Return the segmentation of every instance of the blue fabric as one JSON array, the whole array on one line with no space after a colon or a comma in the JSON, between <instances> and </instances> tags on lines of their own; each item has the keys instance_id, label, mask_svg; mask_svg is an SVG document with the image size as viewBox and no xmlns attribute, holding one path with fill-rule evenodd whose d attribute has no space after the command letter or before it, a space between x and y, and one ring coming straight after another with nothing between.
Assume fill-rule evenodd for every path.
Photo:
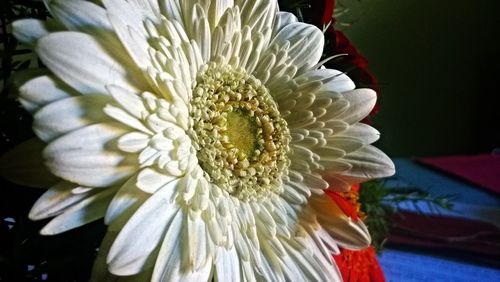
<instances>
[{"instance_id":1,"label":"blue fabric","mask_svg":"<svg viewBox=\"0 0 500 282\"><path fill-rule=\"evenodd\" d=\"M413 253L398 250L386 249L378 256L380 264L384 272L385 277L388 282L392 281L397 282L401 281L410 282L424 281L429 282L437 281L442 282L446 281L461 282L468 282L479 281L483 282L490 281L500 281L500 270L483 266L474 265L423 254Z\"/></svg>"},{"instance_id":2,"label":"blue fabric","mask_svg":"<svg viewBox=\"0 0 500 282\"><path fill-rule=\"evenodd\" d=\"M443 209L438 210L438 214L449 216L453 216L485 221L500 227L500 198L474 185L464 182L457 178L452 177L405 158L394 158L394 162L396 166L396 175L388 179L386 183L387 186L396 188L415 187L421 188L429 192L434 196L445 195L453 195L454 208L451 212ZM429 209L428 205L424 203L420 203L416 204L409 202L401 205L402 210L414 211L418 209L427 214L436 214L436 211Z\"/></svg>"}]
</instances>

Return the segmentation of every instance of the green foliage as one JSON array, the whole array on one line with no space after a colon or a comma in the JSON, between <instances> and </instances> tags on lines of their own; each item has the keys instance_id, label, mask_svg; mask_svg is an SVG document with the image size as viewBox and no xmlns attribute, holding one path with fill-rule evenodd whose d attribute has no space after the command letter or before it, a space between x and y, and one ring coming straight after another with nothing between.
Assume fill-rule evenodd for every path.
<instances>
[{"instance_id":1,"label":"green foliage","mask_svg":"<svg viewBox=\"0 0 500 282\"><path fill-rule=\"evenodd\" d=\"M381 250L389 234L389 223L387 218L393 211L390 205L384 204L384 199L388 194L388 190L384 187L382 182L372 181L361 185L359 192L359 199L362 211L366 214L365 222L368 227L372 237L372 244L377 252Z\"/></svg>"},{"instance_id":2,"label":"green foliage","mask_svg":"<svg viewBox=\"0 0 500 282\"><path fill-rule=\"evenodd\" d=\"M362 211L367 215L365 222L372 236L372 243L378 253L382 250L390 231L390 223L389 218L393 215L399 212L402 203L411 204L417 212L422 213L420 203L427 205L430 211L434 213L439 213L440 208L449 210L453 208L452 199L453 195L444 195L432 196L429 192L417 187L391 188L386 187L383 181L376 180L362 184L359 191L359 199Z\"/></svg>"}]
</instances>

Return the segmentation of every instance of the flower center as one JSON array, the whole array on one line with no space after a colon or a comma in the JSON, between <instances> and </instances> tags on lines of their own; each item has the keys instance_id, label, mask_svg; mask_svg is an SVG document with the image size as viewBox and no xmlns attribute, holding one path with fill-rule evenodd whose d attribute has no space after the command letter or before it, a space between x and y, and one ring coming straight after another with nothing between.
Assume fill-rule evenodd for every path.
<instances>
[{"instance_id":1,"label":"flower center","mask_svg":"<svg viewBox=\"0 0 500 282\"><path fill-rule=\"evenodd\" d=\"M289 149L288 145L291 138L286 122L280 115L276 104L267 90L259 80L239 69L234 69L229 66L210 63L198 75L190 106L191 128L190 134L196 147L198 160L208 179L232 195L244 201L251 201L260 199L272 192L278 193L282 191L282 184L281 175L286 174L290 162L287 156Z\"/></svg>"},{"instance_id":2,"label":"flower center","mask_svg":"<svg viewBox=\"0 0 500 282\"><path fill-rule=\"evenodd\" d=\"M227 129L226 133L228 137L229 144L231 144L239 151L244 155L248 157L252 156L256 147L257 143L256 134L257 136L257 125L254 118L251 117L247 111L238 110L236 111L232 111L228 113L226 118L228 131Z\"/></svg>"}]
</instances>

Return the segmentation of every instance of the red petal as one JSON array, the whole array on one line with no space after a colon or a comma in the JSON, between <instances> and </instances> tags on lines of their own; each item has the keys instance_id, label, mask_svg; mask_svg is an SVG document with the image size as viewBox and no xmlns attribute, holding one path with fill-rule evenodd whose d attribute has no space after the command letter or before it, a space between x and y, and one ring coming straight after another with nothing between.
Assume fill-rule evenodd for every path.
<instances>
[{"instance_id":1,"label":"red petal","mask_svg":"<svg viewBox=\"0 0 500 282\"><path fill-rule=\"evenodd\" d=\"M326 193L338 206L346 215L350 217L356 222L358 221L358 217L356 209L351 203L339 194L336 192L330 191L326 191Z\"/></svg>"}]
</instances>

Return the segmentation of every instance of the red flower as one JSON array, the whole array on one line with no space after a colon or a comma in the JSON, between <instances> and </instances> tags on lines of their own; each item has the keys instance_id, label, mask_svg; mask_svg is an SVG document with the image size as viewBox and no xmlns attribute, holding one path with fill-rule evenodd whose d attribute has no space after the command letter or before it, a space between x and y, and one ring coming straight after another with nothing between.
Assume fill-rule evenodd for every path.
<instances>
[{"instance_id":1,"label":"red flower","mask_svg":"<svg viewBox=\"0 0 500 282\"><path fill-rule=\"evenodd\" d=\"M338 206L344 213L345 214L350 217L356 222L358 221L358 212L355 206L341 195L339 193L331 191L326 191L326 192L334 201Z\"/></svg>"},{"instance_id":2,"label":"red flower","mask_svg":"<svg viewBox=\"0 0 500 282\"><path fill-rule=\"evenodd\" d=\"M333 257L341 273L343 280L347 282L383 282L385 279L381 268L377 260L375 253L374 248L371 246L363 250L357 251L342 249L339 255L334 255ZM364 218L364 214L360 210L360 205L357 198L359 186L354 186L350 192L341 193L328 191L326 192L341 209L344 213L356 221Z\"/></svg>"},{"instance_id":3,"label":"red flower","mask_svg":"<svg viewBox=\"0 0 500 282\"><path fill-rule=\"evenodd\" d=\"M371 245L369 248L360 251L356 251L341 249L341 253L333 257L341 273L342 277L345 282L383 282L385 279L381 267L380 267L376 258L374 249Z\"/></svg>"}]
</instances>

